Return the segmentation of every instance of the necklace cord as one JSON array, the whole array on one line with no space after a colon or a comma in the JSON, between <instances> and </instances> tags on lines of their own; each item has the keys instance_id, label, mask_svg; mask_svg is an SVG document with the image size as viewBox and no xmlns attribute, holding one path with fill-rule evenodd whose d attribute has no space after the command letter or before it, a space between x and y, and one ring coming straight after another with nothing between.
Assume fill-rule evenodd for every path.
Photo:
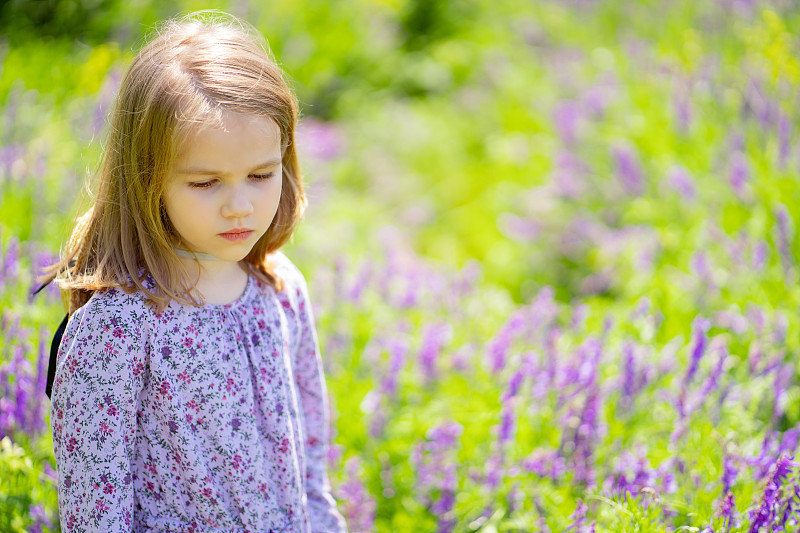
<instances>
[{"instance_id":1,"label":"necklace cord","mask_svg":"<svg viewBox=\"0 0 800 533\"><path fill-rule=\"evenodd\" d=\"M201 260L220 260L220 259L210 254L201 252L191 252L182 248L174 247L173 250L178 256L188 258L195 258Z\"/></svg>"}]
</instances>

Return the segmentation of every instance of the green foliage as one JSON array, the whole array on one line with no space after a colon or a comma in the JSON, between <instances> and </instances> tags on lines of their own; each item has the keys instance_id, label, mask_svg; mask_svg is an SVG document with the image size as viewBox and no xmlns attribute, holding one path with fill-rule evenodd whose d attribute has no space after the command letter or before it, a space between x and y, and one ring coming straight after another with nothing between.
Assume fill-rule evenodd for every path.
<instances>
[{"instance_id":1,"label":"green foliage","mask_svg":"<svg viewBox=\"0 0 800 533\"><path fill-rule=\"evenodd\" d=\"M52 448L46 446L50 443L49 439L41 439L35 454L31 454L5 436L0 442L0 506L0 529L5 532L14 533L25 533L35 522L41 527L40 531L59 531L57 515L57 496L55 480L44 471L44 466L52 462ZM46 510L41 520L36 520L37 511L32 509L37 506ZM52 528L42 527L48 523L57 525Z\"/></svg>"},{"instance_id":2,"label":"green foliage","mask_svg":"<svg viewBox=\"0 0 800 533\"><path fill-rule=\"evenodd\" d=\"M455 531L563 531L575 520L579 501L587 505L585 525L596 522L596 531L699 531L708 525L723 529L719 513L726 456L737 456L739 472L732 487L739 524L730 531L747 531L747 511L758 505L775 455L797 451L789 438L800 422L797 384L800 229L800 159L797 148L800 13L775 3L599 0L592 2L301 0L294 2L224 2L213 6L243 16L262 31L297 92L305 122L322 121L341 145L335 156L314 156L314 146L300 145L311 205L288 252L310 279L335 422L334 441L344 459L330 469L333 483L361 482L376 503L375 531L435 531L443 519L431 507L447 490L421 486L412 452L432 443L431 431L450 421L462 428L453 450L457 484L451 514ZM74 199L99 160L108 108L118 80L146 30L163 17L212 6L193 0L174 3L56 0L45 2L7 2L0 13L2 70L0 77L0 252L7 255L12 238L22 246L19 272L0 291L2 309L46 339L62 311L55 299L29 302L34 254L57 252L79 207ZM57 516L56 492L43 467L52 460L48 438L15 434L4 442L0 459L0 530L21 531L32 523L31 506L42 505L50 517ZM511 317L547 293L553 291L552 325L532 311L499 372L490 371L493 344ZM592 388L589 375L598 384L597 429L584 464L578 435ZM716 343L699 360L695 380L685 384L698 317L712 320L707 339ZM432 372L422 361L428 325L451 325ZM535 471L539 452L554 452L566 462L562 473ZM516 402L503 401L511 377L532 360ZM515 426L497 467L498 436L509 409ZM597 339L603 353L596 369L588 371L583 349ZM626 153L640 170L640 191L620 169ZM651 477L634 484L631 462L642 461ZM625 392L626 371L647 382L635 393ZM725 345L729 357L713 384L718 345ZM356 480L340 465L355 456L364 468ZM392 375L393 342L404 346L402 365ZM691 194L676 185L676 168L685 170ZM490 488L485 478L496 467L501 472L498 487ZM610 495L624 477L633 490ZM583 467L596 473L595 484L580 478ZM632 368L624 357L632 344L636 357ZM4 354L20 340L3 337ZM781 365L786 365L788 381L779 383ZM738 167L745 176L739 186L733 178ZM393 395L382 383L395 379ZM765 447L766 438L787 443Z\"/></svg>"},{"instance_id":3,"label":"green foliage","mask_svg":"<svg viewBox=\"0 0 800 533\"><path fill-rule=\"evenodd\" d=\"M32 2L23 0L9 0L0 7L0 26L2 33L14 40L30 39L30 35L35 35L37 39L52 37L87 38L97 42L107 38L113 22L113 16L118 10L119 0L45 0Z\"/></svg>"}]
</instances>

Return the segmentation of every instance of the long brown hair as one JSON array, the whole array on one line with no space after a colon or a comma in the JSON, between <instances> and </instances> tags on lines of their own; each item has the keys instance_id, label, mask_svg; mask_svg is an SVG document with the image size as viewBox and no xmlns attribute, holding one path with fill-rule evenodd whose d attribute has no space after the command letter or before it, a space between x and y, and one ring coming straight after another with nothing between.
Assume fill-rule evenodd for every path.
<instances>
[{"instance_id":1,"label":"long brown hair","mask_svg":"<svg viewBox=\"0 0 800 533\"><path fill-rule=\"evenodd\" d=\"M139 51L122 80L110 120L110 126L93 206L77 220L59 262L46 269L47 276L68 292L70 314L85 303L94 291L117 286L130 294L140 289L160 313L172 299L191 305L201 305L192 295L185 271L172 248L178 237L164 210L162 199L166 178L183 143L197 127L221 124L223 110L272 118L280 128L283 172L280 203L272 224L243 260L255 276L277 290L283 290L282 281L266 258L288 241L307 204L294 140L298 111L297 99L284 80L282 70L272 58L264 39L255 29L235 17L216 11L205 11L162 22L155 30L155 36ZM156 282L151 291L142 284L148 272Z\"/></svg>"}]
</instances>

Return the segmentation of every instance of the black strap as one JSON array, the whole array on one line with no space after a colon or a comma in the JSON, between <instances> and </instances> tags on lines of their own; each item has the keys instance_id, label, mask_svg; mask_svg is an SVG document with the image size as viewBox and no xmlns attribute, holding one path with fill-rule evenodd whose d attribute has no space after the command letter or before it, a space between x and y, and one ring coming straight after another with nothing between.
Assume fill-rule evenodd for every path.
<instances>
[{"instance_id":1,"label":"black strap","mask_svg":"<svg viewBox=\"0 0 800 533\"><path fill-rule=\"evenodd\" d=\"M48 398L51 398L52 388L56 369L57 355L61 340L70 316L66 313L61 323L55 332L51 345L48 369L46 388L45 392ZM53 281L55 276L43 284L37 289L33 291L32 296L37 294ZM69 262L68 266L73 267L76 263L74 259Z\"/></svg>"},{"instance_id":2,"label":"black strap","mask_svg":"<svg viewBox=\"0 0 800 533\"><path fill-rule=\"evenodd\" d=\"M34 291L33 291L32 295L36 295L48 285L50 284L52 280L50 280L41 285L39 288Z\"/></svg>"},{"instance_id":3,"label":"black strap","mask_svg":"<svg viewBox=\"0 0 800 533\"><path fill-rule=\"evenodd\" d=\"M64 318L55 333L51 345L46 388L46 394L48 398L51 398L52 389L56 370L56 365L57 355L61 340L69 319L69 315L65 314Z\"/></svg>"}]
</instances>

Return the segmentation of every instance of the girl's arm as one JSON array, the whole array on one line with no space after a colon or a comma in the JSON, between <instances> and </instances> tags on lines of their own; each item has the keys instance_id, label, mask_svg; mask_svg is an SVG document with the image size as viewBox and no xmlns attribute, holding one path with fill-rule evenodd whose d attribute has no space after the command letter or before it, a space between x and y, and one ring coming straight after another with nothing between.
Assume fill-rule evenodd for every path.
<instances>
[{"instance_id":1,"label":"girl's arm","mask_svg":"<svg viewBox=\"0 0 800 533\"><path fill-rule=\"evenodd\" d=\"M294 373L304 416L306 435L306 467L307 505L313 533L346 533L347 529L344 519L338 511L333 497L327 473L326 460L329 443L327 390L320 355L317 335L306 283L301 273L295 269L299 281L297 285L299 336L294 362Z\"/></svg>"},{"instance_id":2,"label":"girl's arm","mask_svg":"<svg viewBox=\"0 0 800 533\"><path fill-rule=\"evenodd\" d=\"M58 494L61 527L64 532L93 532L114 533L131 531L134 508L134 494L131 464L137 424L137 398L142 385L142 372L145 360L141 339L141 318L134 308L122 305L121 291L108 291L97 295L71 316L60 345L51 402L51 424L55 456L59 473Z\"/></svg>"}]
</instances>

